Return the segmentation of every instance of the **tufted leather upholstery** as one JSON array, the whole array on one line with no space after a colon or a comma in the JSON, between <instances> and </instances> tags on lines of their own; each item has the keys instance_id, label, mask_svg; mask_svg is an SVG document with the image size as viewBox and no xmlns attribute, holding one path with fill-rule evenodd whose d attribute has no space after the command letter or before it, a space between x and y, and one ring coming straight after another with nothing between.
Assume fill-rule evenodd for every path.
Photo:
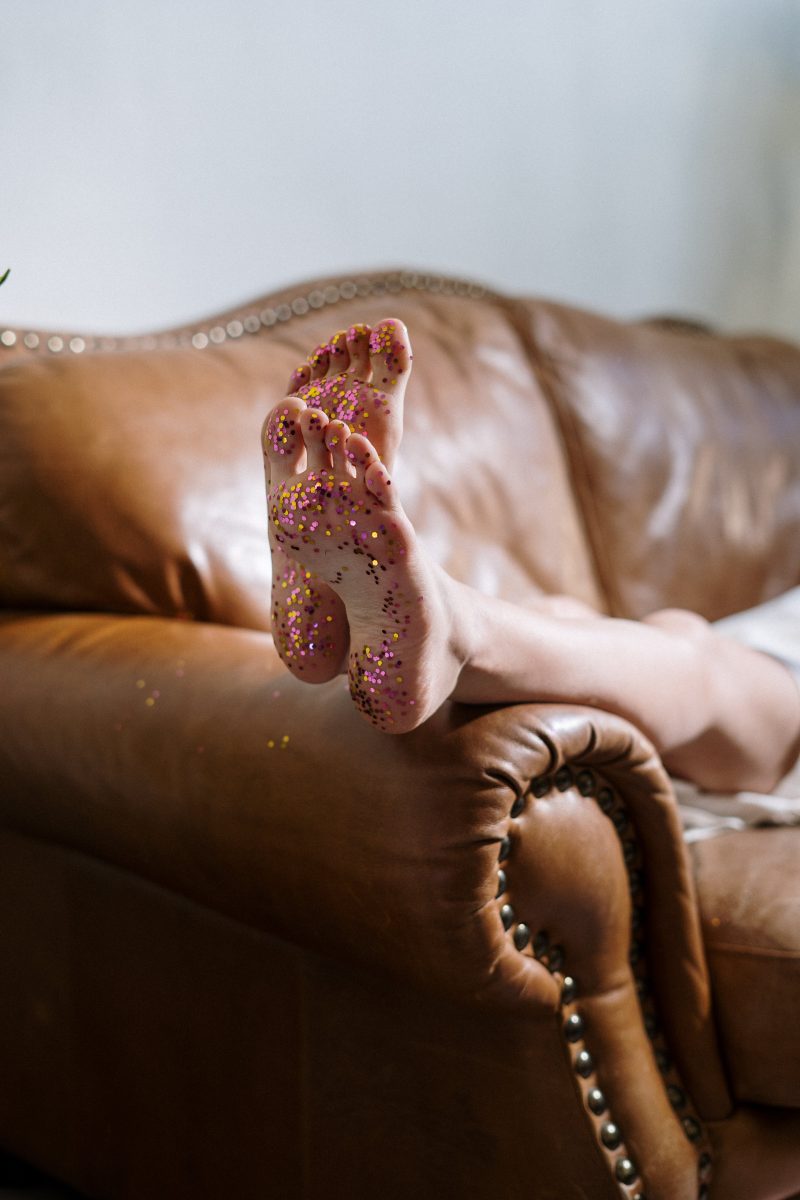
<instances>
[{"instance_id":1,"label":"tufted leather upholstery","mask_svg":"<svg viewBox=\"0 0 800 1200\"><path fill-rule=\"evenodd\" d=\"M697 849L694 880L669 783L649 743L631 726L594 709L535 704L483 709L448 704L415 734L386 739L356 717L340 681L310 689L284 673L268 636L268 573L258 427L296 362L337 327L396 314L410 325L416 355L397 480L409 512L432 552L460 579L522 603L539 591L567 591L611 612L634 614L681 603L717 617L800 582L800 351L781 343L650 325L625 325L543 302L512 300L448 282L396 275L346 285L316 282L190 328L98 347L14 331L0 341L0 937L6 971L0 973L0 1142L101 1200L260 1197L540 1197L784 1200L800 1188L797 1002L797 839L784 831L727 837Z\"/></svg>"}]
</instances>

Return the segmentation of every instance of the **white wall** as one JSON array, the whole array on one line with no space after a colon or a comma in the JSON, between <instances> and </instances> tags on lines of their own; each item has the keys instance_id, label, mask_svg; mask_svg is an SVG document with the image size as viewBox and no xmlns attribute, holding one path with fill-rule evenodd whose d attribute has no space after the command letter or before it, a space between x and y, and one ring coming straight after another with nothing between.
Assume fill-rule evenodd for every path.
<instances>
[{"instance_id":1,"label":"white wall","mask_svg":"<svg viewBox=\"0 0 800 1200\"><path fill-rule=\"evenodd\" d=\"M0 322L126 332L181 321L318 273L388 265L437 269L625 314L677 309L731 326L757 326L800 338L800 4L792 0L412 0L393 5L342 0L5 0L0 7L0 265L13 271L0 293Z\"/></svg>"}]
</instances>

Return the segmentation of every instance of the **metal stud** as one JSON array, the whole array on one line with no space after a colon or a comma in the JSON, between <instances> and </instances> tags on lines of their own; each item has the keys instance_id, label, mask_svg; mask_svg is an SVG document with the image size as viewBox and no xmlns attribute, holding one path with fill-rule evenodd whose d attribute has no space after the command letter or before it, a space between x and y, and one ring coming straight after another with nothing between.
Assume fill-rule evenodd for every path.
<instances>
[{"instance_id":1,"label":"metal stud","mask_svg":"<svg viewBox=\"0 0 800 1200\"><path fill-rule=\"evenodd\" d=\"M339 284L314 289L306 296L297 296L275 308L271 307L230 320L225 327L219 325L208 331L196 330L130 339L100 338L89 341L79 336L72 337L67 344L64 338L54 334L46 342L51 353L60 353L67 347L71 353L79 354L88 349L110 352L131 344L142 350L192 345L197 349L205 349L209 343L222 344L227 338L238 339L243 333L258 334L262 328L271 328L278 322L285 322L319 308L358 296L382 296L387 293L396 294L408 288L477 299L487 294L482 286L461 280L450 280L443 277L404 272L377 279L344 280ZM26 349L37 350L40 344L40 335L31 331L19 336L13 329L0 330L0 346L13 347L20 336ZM551 780L538 782L533 794L543 795L550 790ZM591 772L583 771L583 787L588 788L594 784ZM558 786L565 791L567 767L558 776Z\"/></svg>"},{"instance_id":2,"label":"metal stud","mask_svg":"<svg viewBox=\"0 0 800 1200\"><path fill-rule=\"evenodd\" d=\"M667 1052L662 1049L657 1049L655 1052L655 1058L657 1065L662 1073L668 1072L671 1068L671 1060Z\"/></svg>"},{"instance_id":3,"label":"metal stud","mask_svg":"<svg viewBox=\"0 0 800 1200\"><path fill-rule=\"evenodd\" d=\"M525 800L524 795L521 794L516 797L511 809L510 814L511 818L515 818L519 816L525 807Z\"/></svg>"},{"instance_id":4,"label":"metal stud","mask_svg":"<svg viewBox=\"0 0 800 1200\"><path fill-rule=\"evenodd\" d=\"M610 812L614 804L614 797L611 789L604 787L597 792L597 801L602 811L607 814Z\"/></svg>"},{"instance_id":5,"label":"metal stud","mask_svg":"<svg viewBox=\"0 0 800 1200\"><path fill-rule=\"evenodd\" d=\"M519 923L514 930L513 939L515 947L518 951L524 950L528 944L531 936L529 927L523 923Z\"/></svg>"},{"instance_id":6,"label":"metal stud","mask_svg":"<svg viewBox=\"0 0 800 1200\"><path fill-rule=\"evenodd\" d=\"M577 1055L574 1061L574 1068L577 1074L584 1078L588 1078L594 1071L594 1063L590 1053L586 1050L581 1050Z\"/></svg>"},{"instance_id":7,"label":"metal stud","mask_svg":"<svg viewBox=\"0 0 800 1200\"><path fill-rule=\"evenodd\" d=\"M685 1107L687 1102L687 1098L683 1089L673 1084L667 1085L667 1095L672 1106L677 1109L681 1109Z\"/></svg>"},{"instance_id":8,"label":"metal stud","mask_svg":"<svg viewBox=\"0 0 800 1200\"><path fill-rule=\"evenodd\" d=\"M515 918L514 910L510 904L504 904L500 910L500 915L503 926L506 931L509 929L514 922Z\"/></svg>"},{"instance_id":9,"label":"metal stud","mask_svg":"<svg viewBox=\"0 0 800 1200\"><path fill-rule=\"evenodd\" d=\"M629 884L631 892L635 894L643 888L644 884L644 874L642 870L638 868L630 869L629 876Z\"/></svg>"},{"instance_id":10,"label":"metal stud","mask_svg":"<svg viewBox=\"0 0 800 1200\"><path fill-rule=\"evenodd\" d=\"M618 1181L624 1184L628 1185L634 1182L638 1176L638 1171L632 1161L628 1157L623 1157L618 1159L615 1165L615 1174Z\"/></svg>"},{"instance_id":11,"label":"metal stud","mask_svg":"<svg viewBox=\"0 0 800 1200\"><path fill-rule=\"evenodd\" d=\"M565 976L563 980L561 994L561 1002L565 1005L571 1004L575 1000L577 992L577 987L574 978L570 976Z\"/></svg>"},{"instance_id":12,"label":"metal stud","mask_svg":"<svg viewBox=\"0 0 800 1200\"><path fill-rule=\"evenodd\" d=\"M530 790L534 797L541 798L547 794L552 788L552 780L548 777L544 776L533 780L530 786Z\"/></svg>"},{"instance_id":13,"label":"metal stud","mask_svg":"<svg viewBox=\"0 0 800 1200\"><path fill-rule=\"evenodd\" d=\"M587 1094L586 1101L591 1112L595 1115L600 1116L607 1110L607 1102L604 1094L599 1088L593 1088Z\"/></svg>"},{"instance_id":14,"label":"metal stud","mask_svg":"<svg viewBox=\"0 0 800 1200\"><path fill-rule=\"evenodd\" d=\"M561 792L566 791L572 785L573 779L572 771L567 767L562 767L555 773L554 781L557 788Z\"/></svg>"},{"instance_id":15,"label":"metal stud","mask_svg":"<svg viewBox=\"0 0 800 1200\"><path fill-rule=\"evenodd\" d=\"M578 1041L583 1037L585 1026L583 1018L577 1013L573 1013L568 1016L564 1024L563 1030L566 1040L571 1043Z\"/></svg>"},{"instance_id":16,"label":"metal stud","mask_svg":"<svg viewBox=\"0 0 800 1200\"><path fill-rule=\"evenodd\" d=\"M653 1038L657 1036L659 1032L659 1023L655 1014L649 1012L644 1015L643 1021L645 1029L649 1037Z\"/></svg>"},{"instance_id":17,"label":"metal stud","mask_svg":"<svg viewBox=\"0 0 800 1200\"><path fill-rule=\"evenodd\" d=\"M6 347L12 347L16 344L17 336L13 330L7 329L0 332L0 343Z\"/></svg>"},{"instance_id":18,"label":"metal stud","mask_svg":"<svg viewBox=\"0 0 800 1200\"><path fill-rule=\"evenodd\" d=\"M577 786L582 795L587 796L593 792L595 785L595 779L594 774L590 771L585 769L578 772L576 779Z\"/></svg>"},{"instance_id":19,"label":"metal stud","mask_svg":"<svg viewBox=\"0 0 800 1200\"><path fill-rule=\"evenodd\" d=\"M564 964L564 951L562 946L558 945L554 945L551 949L548 958L548 967L552 972L561 971Z\"/></svg>"},{"instance_id":20,"label":"metal stud","mask_svg":"<svg viewBox=\"0 0 800 1200\"><path fill-rule=\"evenodd\" d=\"M621 835L628 828L629 820L627 814L624 809L620 808L613 811L611 815L612 823L617 833Z\"/></svg>"},{"instance_id":21,"label":"metal stud","mask_svg":"<svg viewBox=\"0 0 800 1200\"><path fill-rule=\"evenodd\" d=\"M498 859L500 862L504 862L509 858L511 850L511 837L505 836L500 844Z\"/></svg>"},{"instance_id":22,"label":"metal stud","mask_svg":"<svg viewBox=\"0 0 800 1200\"><path fill-rule=\"evenodd\" d=\"M685 1117L682 1122L683 1127L687 1137L693 1142L698 1141L702 1136L702 1131L698 1122L692 1117Z\"/></svg>"},{"instance_id":23,"label":"metal stud","mask_svg":"<svg viewBox=\"0 0 800 1200\"><path fill-rule=\"evenodd\" d=\"M534 953L537 958L541 958L547 955L550 945L548 933L541 931L536 934L534 939L533 946Z\"/></svg>"},{"instance_id":24,"label":"metal stud","mask_svg":"<svg viewBox=\"0 0 800 1200\"><path fill-rule=\"evenodd\" d=\"M631 840L625 840L622 845L624 862L629 865L633 863L637 856L638 850L637 844Z\"/></svg>"},{"instance_id":25,"label":"metal stud","mask_svg":"<svg viewBox=\"0 0 800 1200\"><path fill-rule=\"evenodd\" d=\"M496 898L499 898L507 889L507 877L506 872L501 869L497 874L497 887Z\"/></svg>"},{"instance_id":26,"label":"metal stud","mask_svg":"<svg viewBox=\"0 0 800 1200\"><path fill-rule=\"evenodd\" d=\"M600 1138L604 1146L610 1150L614 1150L618 1148L622 1141L622 1137L621 1132L618 1127L614 1122L608 1121L601 1126L600 1133Z\"/></svg>"}]
</instances>

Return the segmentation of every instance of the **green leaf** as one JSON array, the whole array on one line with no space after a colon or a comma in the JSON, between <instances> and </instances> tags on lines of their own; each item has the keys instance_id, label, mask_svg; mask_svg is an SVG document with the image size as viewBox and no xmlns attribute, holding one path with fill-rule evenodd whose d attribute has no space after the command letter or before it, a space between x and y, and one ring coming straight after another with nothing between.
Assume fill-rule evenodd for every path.
<instances>
[{"instance_id":1,"label":"green leaf","mask_svg":"<svg viewBox=\"0 0 800 1200\"><path fill-rule=\"evenodd\" d=\"M6 269L6 271L0 277L0 286L4 283L8 277L10 273L10 269Z\"/></svg>"}]
</instances>

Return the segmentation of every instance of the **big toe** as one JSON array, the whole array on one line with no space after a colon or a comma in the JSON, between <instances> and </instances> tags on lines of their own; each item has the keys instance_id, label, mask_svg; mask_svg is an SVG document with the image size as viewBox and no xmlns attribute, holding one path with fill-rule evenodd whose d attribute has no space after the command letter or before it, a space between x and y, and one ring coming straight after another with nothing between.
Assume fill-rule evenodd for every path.
<instances>
[{"instance_id":1,"label":"big toe","mask_svg":"<svg viewBox=\"0 0 800 1200\"><path fill-rule=\"evenodd\" d=\"M305 447L301 431L300 418L306 407L305 403L298 397L288 397L272 409L265 420L262 430L262 443L269 474L270 485L275 485L301 470L305 457Z\"/></svg>"},{"instance_id":2,"label":"big toe","mask_svg":"<svg viewBox=\"0 0 800 1200\"><path fill-rule=\"evenodd\" d=\"M387 318L372 328L369 345L373 375L372 380L373 386L378 389L388 391L404 387L411 369L412 357L411 346L408 332L403 322L393 318Z\"/></svg>"},{"instance_id":3,"label":"big toe","mask_svg":"<svg viewBox=\"0 0 800 1200\"><path fill-rule=\"evenodd\" d=\"M300 415L299 423L306 449L307 457L306 470L311 471L320 471L331 467L331 456L325 444L325 430L329 422L327 415L320 409L309 407Z\"/></svg>"}]
</instances>

